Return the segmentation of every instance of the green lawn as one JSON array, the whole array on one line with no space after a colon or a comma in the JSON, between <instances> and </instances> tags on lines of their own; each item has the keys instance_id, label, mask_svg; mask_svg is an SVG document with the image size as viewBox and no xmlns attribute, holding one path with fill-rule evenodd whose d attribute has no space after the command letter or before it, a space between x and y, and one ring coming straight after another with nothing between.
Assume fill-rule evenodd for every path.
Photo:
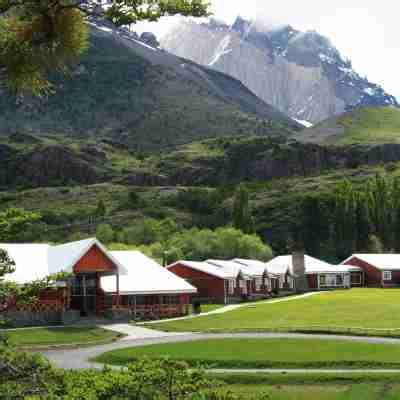
<instances>
[{"instance_id":1,"label":"green lawn","mask_svg":"<svg viewBox=\"0 0 400 400\"><path fill-rule=\"evenodd\" d=\"M339 144L368 143L398 143L400 139L400 110L393 107L366 107L357 110L338 118L339 125L343 126L345 130L345 134L339 139Z\"/></svg>"},{"instance_id":2,"label":"green lawn","mask_svg":"<svg viewBox=\"0 0 400 400\"><path fill-rule=\"evenodd\" d=\"M95 327L66 327L64 328L43 328L23 329L9 330L5 332L11 343L17 346L35 346L58 345L89 344L93 344L110 341L114 339L118 336L118 333L111 331Z\"/></svg>"},{"instance_id":3,"label":"green lawn","mask_svg":"<svg viewBox=\"0 0 400 400\"><path fill-rule=\"evenodd\" d=\"M228 390L236 394L247 395L268 394L269 398L275 400L367 400L398 400L400 397L400 385L388 385L383 383L381 384L366 384L344 385L281 385L277 386L271 385L231 385Z\"/></svg>"},{"instance_id":4,"label":"green lawn","mask_svg":"<svg viewBox=\"0 0 400 400\"><path fill-rule=\"evenodd\" d=\"M96 361L108 364L125 365L136 359L143 357L157 358L166 357L176 360L184 360L193 365L200 363L215 367L228 368L296 368L307 367L314 368L388 367L400 368L400 345L386 344L372 344L359 342L309 339L212 339L188 342L151 345L117 350L106 353L98 357Z\"/></svg>"},{"instance_id":5,"label":"green lawn","mask_svg":"<svg viewBox=\"0 0 400 400\"><path fill-rule=\"evenodd\" d=\"M161 322L151 326L154 328L169 331L209 331L213 332L224 331L243 331L296 330L334 331L346 333L350 332L349 328L357 328L350 333L358 332L361 334L388 335L387 329L400 329L400 289L354 289L348 290L322 293L306 298L279 303L270 304L266 303L253 304L251 308L246 307L225 313L172 322ZM386 331L375 331L367 332L359 328L365 328L386 329Z\"/></svg>"},{"instance_id":6,"label":"green lawn","mask_svg":"<svg viewBox=\"0 0 400 400\"><path fill-rule=\"evenodd\" d=\"M218 304L202 304L201 307L201 312L204 313L210 312L218 309L224 307L224 305Z\"/></svg>"},{"instance_id":7,"label":"green lawn","mask_svg":"<svg viewBox=\"0 0 400 400\"><path fill-rule=\"evenodd\" d=\"M400 391L399 378L398 374L308 374L241 374L234 373L230 374L222 374L213 375L218 379L223 381L229 386L225 389L234 393L248 395L249 400L258 394L266 393L270 396L266 399L281 400L397 400L400 398Z\"/></svg>"}]
</instances>

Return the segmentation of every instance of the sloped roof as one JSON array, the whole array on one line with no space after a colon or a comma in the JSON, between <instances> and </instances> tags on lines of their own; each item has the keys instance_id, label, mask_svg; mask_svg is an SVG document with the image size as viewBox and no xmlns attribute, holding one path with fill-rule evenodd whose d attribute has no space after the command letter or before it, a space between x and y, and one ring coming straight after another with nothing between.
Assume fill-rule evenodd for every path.
<instances>
[{"instance_id":1,"label":"sloped roof","mask_svg":"<svg viewBox=\"0 0 400 400\"><path fill-rule=\"evenodd\" d=\"M333 265L313 257L305 255L305 270L306 274L325 273L338 273L349 272L349 268L343 265ZM283 256L279 256L275 258L267 263L267 268L269 272L282 274L288 272L293 274L293 270L292 255L285 255Z\"/></svg>"},{"instance_id":2,"label":"sloped roof","mask_svg":"<svg viewBox=\"0 0 400 400\"><path fill-rule=\"evenodd\" d=\"M198 292L195 288L184 280L166 269L150 258L137 251L110 251L111 255L123 265L126 267L126 272L120 274L119 285L120 293L129 294L157 294L194 293ZM101 285L104 291L112 293L116 291L116 280L115 276L106 276L101 278Z\"/></svg>"},{"instance_id":3,"label":"sloped roof","mask_svg":"<svg viewBox=\"0 0 400 400\"><path fill-rule=\"evenodd\" d=\"M4 276L9 281L13 281L19 284L24 284L36 280L42 279L52 274L60 272L72 272L72 268L79 260L93 245L97 245L112 262L117 266L120 277L120 293L160 293L195 293L196 289L149 258L137 251L122 251L116 252L108 251L95 237L85 240L54 246L47 244L0 244L0 248L5 249L16 264L16 269L14 273ZM101 284L111 288L111 292L115 291L112 286L115 281L115 276L102 277Z\"/></svg>"},{"instance_id":4,"label":"sloped roof","mask_svg":"<svg viewBox=\"0 0 400 400\"><path fill-rule=\"evenodd\" d=\"M239 264L232 261L220 260L216 260L210 259L205 262L208 264L210 264L217 267L218 268L222 268L228 275L236 277L241 273L245 275L247 275L246 267L244 266L239 265Z\"/></svg>"},{"instance_id":5,"label":"sloped roof","mask_svg":"<svg viewBox=\"0 0 400 400\"><path fill-rule=\"evenodd\" d=\"M200 271L215 277L223 279L236 279L239 271L234 271L230 269L226 269L220 266L206 262L200 262L181 260L168 266L167 269L169 269L174 266L180 264L188 267L194 270Z\"/></svg>"},{"instance_id":6,"label":"sloped roof","mask_svg":"<svg viewBox=\"0 0 400 400\"><path fill-rule=\"evenodd\" d=\"M48 256L49 244L0 244L0 248L7 251L8 255L13 259L16 265L15 272L6 275L4 279L15 282L19 284L23 284L37 280L43 279L49 275Z\"/></svg>"},{"instance_id":7,"label":"sloped roof","mask_svg":"<svg viewBox=\"0 0 400 400\"><path fill-rule=\"evenodd\" d=\"M344 264L350 261L354 257L355 257L371 265L380 270L400 270L400 254L353 254L353 255L341 263Z\"/></svg>"},{"instance_id":8,"label":"sloped roof","mask_svg":"<svg viewBox=\"0 0 400 400\"><path fill-rule=\"evenodd\" d=\"M262 261L257 260L243 259L234 259L233 261L238 264L242 266L246 267L250 275L255 276L260 276L264 275L265 272L268 272L267 269L266 263Z\"/></svg>"}]
</instances>

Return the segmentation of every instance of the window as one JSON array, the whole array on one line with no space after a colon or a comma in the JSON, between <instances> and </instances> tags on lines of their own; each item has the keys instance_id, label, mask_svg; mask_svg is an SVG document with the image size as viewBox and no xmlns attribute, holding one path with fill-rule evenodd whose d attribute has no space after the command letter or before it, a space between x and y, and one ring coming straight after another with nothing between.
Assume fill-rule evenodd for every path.
<instances>
[{"instance_id":1,"label":"window","mask_svg":"<svg viewBox=\"0 0 400 400\"><path fill-rule=\"evenodd\" d=\"M269 277L265 277L264 280L264 284L267 289L270 290L272 289L272 279L268 278Z\"/></svg>"},{"instance_id":2,"label":"window","mask_svg":"<svg viewBox=\"0 0 400 400\"><path fill-rule=\"evenodd\" d=\"M319 275L319 283L320 287L342 287L344 286L344 282L343 275L341 274L325 274L323 275Z\"/></svg>"},{"instance_id":3,"label":"window","mask_svg":"<svg viewBox=\"0 0 400 400\"><path fill-rule=\"evenodd\" d=\"M386 281L391 281L392 279L392 272L390 271L384 271L383 274L383 280Z\"/></svg>"},{"instance_id":4,"label":"window","mask_svg":"<svg viewBox=\"0 0 400 400\"><path fill-rule=\"evenodd\" d=\"M263 282L263 278L256 278L255 283L255 287L256 291L260 291L262 288Z\"/></svg>"},{"instance_id":5,"label":"window","mask_svg":"<svg viewBox=\"0 0 400 400\"><path fill-rule=\"evenodd\" d=\"M351 273L351 284L354 285L360 285L361 283L361 273L355 272L357 273Z\"/></svg>"},{"instance_id":6,"label":"window","mask_svg":"<svg viewBox=\"0 0 400 400\"><path fill-rule=\"evenodd\" d=\"M234 289L235 291L236 284L235 280L229 280L228 283L228 293L231 295L235 294L234 293Z\"/></svg>"}]
</instances>

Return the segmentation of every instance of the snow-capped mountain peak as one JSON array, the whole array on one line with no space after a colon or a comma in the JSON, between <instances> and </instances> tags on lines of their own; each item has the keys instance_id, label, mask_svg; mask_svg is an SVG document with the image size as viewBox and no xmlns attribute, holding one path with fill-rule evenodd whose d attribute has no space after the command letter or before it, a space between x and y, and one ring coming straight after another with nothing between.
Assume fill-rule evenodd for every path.
<instances>
[{"instance_id":1,"label":"snow-capped mountain peak","mask_svg":"<svg viewBox=\"0 0 400 400\"><path fill-rule=\"evenodd\" d=\"M269 28L239 16L231 26L212 19L207 23L198 24L183 20L161 39L161 46L172 53L228 74L240 80L258 96L294 119L315 123L358 106L398 106L396 99L382 89L379 85L362 78L358 72L354 70L350 61L342 56L329 39L314 31L301 32L289 25Z\"/></svg>"}]
</instances>

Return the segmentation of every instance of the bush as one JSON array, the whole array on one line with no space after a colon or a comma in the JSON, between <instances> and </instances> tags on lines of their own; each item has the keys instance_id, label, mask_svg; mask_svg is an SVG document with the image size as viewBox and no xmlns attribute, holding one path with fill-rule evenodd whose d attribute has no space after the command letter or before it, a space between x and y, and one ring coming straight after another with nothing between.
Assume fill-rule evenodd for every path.
<instances>
[{"instance_id":1,"label":"bush","mask_svg":"<svg viewBox=\"0 0 400 400\"><path fill-rule=\"evenodd\" d=\"M96 370L69 371L55 370L43 357L15 350L6 344L2 344L0 348L0 398L17 400L30 399L106 400L110 399L119 400L127 399L148 400L233 400L239 398L223 390L224 384L207 376L204 370L200 368L190 368L186 363L167 359L159 360L143 359L131 364L125 370L117 370L106 368L100 371Z\"/></svg>"},{"instance_id":2,"label":"bush","mask_svg":"<svg viewBox=\"0 0 400 400\"><path fill-rule=\"evenodd\" d=\"M110 225L106 224L101 224L97 226L96 231L96 236L99 241L107 244L113 242L115 234L113 229Z\"/></svg>"}]
</instances>

